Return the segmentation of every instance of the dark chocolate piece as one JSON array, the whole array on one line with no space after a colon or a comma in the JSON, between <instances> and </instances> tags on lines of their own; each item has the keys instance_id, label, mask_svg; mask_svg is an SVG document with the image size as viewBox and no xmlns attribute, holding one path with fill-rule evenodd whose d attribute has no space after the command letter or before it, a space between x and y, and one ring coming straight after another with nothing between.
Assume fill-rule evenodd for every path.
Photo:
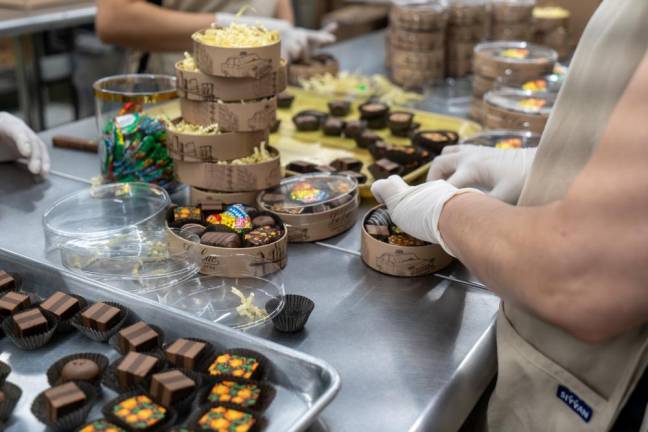
<instances>
[{"instance_id":1,"label":"dark chocolate piece","mask_svg":"<svg viewBox=\"0 0 648 432\"><path fill-rule=\"evenodd\" d=\"M73 382L69 382L49 389L43 393L47 417L51 422L55 422L66 415L71 413L84 406L87 402L87 398L84 392Z\"/></svg>"},{"instance_id":2,"label":"dark chocolate piece","mask_svg":"<svg viewBox=\"0 0 648 432\"><path fill-rule=\"evenodd\" d=\"M301 173L308 173L313 172L313 170L315 166L313 163L305 161L294 161L289 163L286 167L287 170L296 172Z\"/></svg>"},{"instance_id":3,"label":"dark chocolate piece","mask_svg":"<svg viewBox=\"0 0 648 432\"><path fill-rule=\"evenodd\" d=\"M409 131L413 121L414 117L412 113L401 111L397 111L389 114L388 121L389 127L392 132L397 131L395 132L404 131Z\"/></svg>"},{"instance_id":4,"label":"dark chocolate piece","mask_svg":"<svg viewBox=\"0 0 648 432\"><path fill-rule=\"evenodd\" d=\"M354 171L359 172L363 166L363 162L355 158L348 157L344 158L339 158L331 162L332 167L339 171Z\"/></svg>"},{"instance_id":5,"label":"dark chocolate piece","mask_svg":"<svg viewBox=\"0 0 648 432\"><path fill-rule=\"evenodd\" d=\"M323 127L323 133L328 136L341 136L344 128L344 121L336 118L328 118Z\"/></svg>"},{"instance_id":6,"label":"dark chocolate piece","mask_svg":"<svg viewBox=\"0 0 648 432\"><path fill-rule=\"evenodd\" d=\"M392 175L397 175L401 173L404 167L388 159L381 159L376 162L368 167L368 168L374 179L383 179L388 177Z\"/></svg>"},{"instance_id":7,"label":"dark chocolate piece","mask_svg":"<svg viewBox=\"0 0 648 432\"><path fill-rule=\"evenodd\" d=\"M426 162L432 158L432 154L428 151L419 147L409 146L390 146L385 152L384 157L402 165L419 164Z\"/></svg>"},{"instance_id":8,"label":"dark chocolate piece","mask_svg":"<svg viewBox=\"0 0 648 432\"><path fill-rule=\"evenodd\" d=\"M391 225L391 218L387 210L383 208L375 209L367 219L367 224L370 225L388 226Z\"/></svg>"},{"instance_id":9,"label":"dark chocolate piece","mask_svg":"<svg viewBox=\"0 0 648 432\"><path fill-rule=\"evenodd\" d=\"M293 118L293 121L298 131L304 132L308 132L317 131L320 126L320 121L316 116L312 115L300 115Z\"/></svg>"},{"instance_id":10,"label":"dark chocolate piece","mask_svg":"<svg viewBox=\"0 0 648 432\"><path fill-rule=\"evenodd\" d=\"M47 332L48 328L48 321L39 309L32 309L27 311L18 313L12 317L19 335L24 338L25 337L31 336Z\"/></svg>"},{"instance_id":11,"label":"dark chocolate piece","mask_svg":"<svg viewBox=\"0 0 648 432\"><path fill-rule=\"evenodd\" d=\"M29 296L22 293L15 292L11 291L0 297L0 315L12 315L16 313L20 310L30 306L31 302Z\"/></svg>"},{"instance_id":12,"label":"dark chocolate piece","mask_svg":"<svg viewBox=\"0 0 648 432\"><path fill-rule=\"evenodd\" d=\"M368 234L374 237L378 237L387 238L390 234L389 227L384 225L365 225L365 228Z\"/></svg>"},{"instance_id":13,"label":"dark chocolate piece","mask_svg":"<svg viewBox=\"0 0 648 432\"><path fill-rule=\"evenodd\" d=\"M455 144L459 141L459 136L456 132L441 130L425 130L417 132L413 137L412 140L413 145L426 149L436 154L440 154L445 146Z\"/></svg>"},{"instance_id":14,"label":"dark chocolate piece","mask_svg":"<svg viewBox=\"0 0 648 432\"><path fill-rule=\"evenodd\" d=\"M269 244L277 240L281 237L281 231L278 227L274 226L262 226L251 231L245 235L245 241L254 246L260 246Z\"/></svg>"},{"instance_id":15,"label":"dark chocolate piece","mask_svg":"<svg viewBox=\"0 0 648 432\"><path fill-rule=\"evenodd\" d=\"M140 321L136 323L120 330L118 334L118 343L123 351L136 351L140 352L145 351L151 351L160 345L160 335L144 321Z\"/></svg>"},{"instance_id":16,"label":"dark chocolate piece","mask_svg":"<svg viewBox=\"0 0 648 432\"><path fill-rule=\"evenodd\" d=\"M385 141L378 141L368 147L369 151L375 161L383 158L386 156L388 150L393 147Z\"/></svg>"},{"instance_id":17,"label":"dark chocolate piece","mask_svg":"<svg viewBox=\"0 0 648 432\"><path fill-rule=\"evenodd\" d=\"M196 223L189 223L184 225L183 225L180 230L182 232L187 232L195 234L199 236L199 237L205 232L206 228L206 227L200 224Z\"/></svg>"},{"instance_id":18,"label":"dark chocolate piece","mask_svg":"<svg viewBox=\"0 0 648 432\"><path fill-rule=\"evenodd\" d=\"M255 227L269 226L273 226L276 225L276 222L272 216L266 215L262 215L255 217L252 221L252 225Z\"/></svg>"},{"instance_id":19,"label":"dark chocolate piece","mask_svg":"<svg viewBox=\"0 0 648 432\"><path fill-rule=\"evenodd\" d=\"M16 281L13 276L12 276L8 273L4 271L0 271L0 291L16 289Z\"/></svg>"},{"instance_id":20,"label":"dark chocolate piece","mask_svg":"<svg viewBox=\"0 0 648 432\"><path fill-rule=\"evenodd\" d=\"M336 169L333 167L329 165L319 165L314 168L315 173L316 172L323 173L332 173L336 172Z\"/></svg>"},{"instance_id":21,"label":"dark chocolate piece","mask_svg":"<svg viewBox=\"0 0 648 432\"><path fill-rule=\"evenodd\" d=\"M66 363L62 368L60 374L60 378L61 382L76 381L95 381L98 377L100 373L100 367L93 361L86 358L77 358Z\"/></svg>"},{"instance_id":22,"label":"dark chocolate piece","mask_svg":"<svg viewBox=\"0 0 648 432\"><path fill-rule=\"evenodd\" d=\"M366 183L367 179L366 175L360 172L352 171L342 171L337 174L344 175L345 175L355 180L358 184L362 184Z\"/></svg>"},{"instance_id":23,"label":"dark chocolate piece","mask_svg":"<svg viewBox=\"0 0 648 432\"><path fill-rule=\"evenodd\" d=\"M355 139L361 135L366 129L366 122L361 120L352 120L346 122L344 130L344 135L346 138Z\"/></svg>"},{"instance_id":24,"label":"dark chocolate piece","mask_svg":"<svg viewBox=\"0 0 648 432\"><path fill-rule=\"evenodd\" d=\"M279 130L281 125L281 121L280 119L276 119L273 123L270 128L270 133L275 133Z\"/></svg>"},{"instance_id":25,"label":"dark chocolate piece","mask_svg":"<svg viewBox=\"0 0 648 432\"><path fill-rule=\"evenodd\" d=\"M103 332L107 331L114 327L119 321L121 317L121 310L102 302L98 302L86 309L81 315L81 319L84 326Z\"/></svg>"},{"instance_id":26,"label":"dark chocolate piece","mask_svg":"<svg viewBox=\"0 0 648 432\"><path fill-rule=\"evenodd\" d=\"M118 381L123 388L127 388L144 379L154 372L158 365L159 361L157 358L152 356L135 352L129 352L121 361L116 369Z\"/></svg>"},{"instance_id":27,"label":"dark chocolate piece","mask_svg":"<svg viewBox=\"0 0 648 432\"><path fill-rule=\"evenodd\" d=\"M386 104L378 102L368 102L360 106L361 119L367 121L367 127L371 129L382 129L386 127L389 112L389 108Z\"/></svg>"},{"instance_id":28,"label":"dark chocolate piece","mask_svg":"<svg viewBox=\"0 0 648 432\"><path fill-rule=\"evenodd\" d=\"M382 138L377 134L371 131L364 131L355 139L357 146L361 148L369 148L382 140Z\"/></svg>"},{"instance_id":29,"label":"dark chocolate piece","mask_svg":"<svg viewBox=\"0 0 648 432\"><path fill-rule=\"evenodd\" d=\"M178 370L172 370L152 375L151 381L150 392L156 401L166 406L170 406L185 399L192 394L196 387L196 382Z\"/></svg>"},{"instance_id":30,"label":"dark chocolate piece","mask_svg":"<svg viewBox=\"0 0 648 432\"><path fill-rule=\"evenodd\" d=\"M80 309L81 305L78 299L62 292L57 291L40 304L40 308L46 310L62 320L66 320L72 318Z\"/></svg>"},{"instance_id":31,"label":"dark chocolate piece","mask_svg":"<svg viewBox=\"0 0 648 432\"><path fill-rule=\"evenodd\" d=\"M207 344L203 342L180 338L167 347L165 351L165 355L168 361L175 366L180 368L193 370L197 367L199 362L203 359L207 352L208 348Z\"/></svg>"},{"instance_id":32,"label":"dark chocolate piece","mask_svg":"<svg viewBox=\"0 0 648 432\"><path fill-rule=\"evenodd\" d=\"M351 105L350 101L342 100L336 100L328 102L328 108L331 115L338 117L344 117L349 114L351 109Z\"/></svg>"},{"instance_id":33,"label":"dark chocolate piece","mask_svg":"<svg viewBox=\"0 0 648 432\"><path fill-rule=\"evenodd\" d=\"M294 101L295 97L295 96L286 92L284 92L277 95L277 107L280 108L285 109L289 109L292 105Z\"/></svg>"},{"instance_id":34,"label":"dark chocolate piece","mask_svg":"<svg viewBox=\"0 0 648 432\"><path fill-rule=\"evenodd\" d=\"M241 248L241 240L238 234L231 232L218 232L210 231L204 233L201 237L201 243L210 246L222 247L227 248Z\"/></svg>"}]
</instances>

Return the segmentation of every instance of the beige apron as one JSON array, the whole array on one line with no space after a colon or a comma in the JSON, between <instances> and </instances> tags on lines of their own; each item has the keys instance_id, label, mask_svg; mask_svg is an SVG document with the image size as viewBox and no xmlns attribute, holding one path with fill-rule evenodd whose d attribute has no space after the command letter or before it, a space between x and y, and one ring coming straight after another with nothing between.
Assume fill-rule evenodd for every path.
<instances>
[{"instance_id":1,"label":"beige apron","mask_svg":"<svg viewBox=\"0 0 648 432\"><path fill-rule=\"evenodd\" d=\"M572 432L609 430L648 364L648 325L633 330L602 344L587 344L573 337L510 303L505 303L500 311L497 324L498 374L497 384L488 407L489 431L567 431ZM518 204L525 206L541 205L562 198L573 181L588 161L599 143L612 112L648 48L648 0L605 0L590 21L573 59L568 76L543 135L533 167Z\"/></svg>"},{"instance_id":2,"label":"beige apron","mask_svg":"<svg viewBox=\"0 0 648 432\"><path fill-rule=\"evenodd\" d=\"M212 13L223 12L235 14L245 6L250 5L254 10L247 13L249 15L253 15L263 17L274 17L276 12L277 0L163 0L162 4L165 8L187 12L206 13ZM174 64L179 60L183 58L183 53L151 53L148 62L146 70L149 73L157 73L161 74L174 75ZM130 68L132 73L136 71L142 53L134 53L132 59Z\"/></svg>"}]
</instances>

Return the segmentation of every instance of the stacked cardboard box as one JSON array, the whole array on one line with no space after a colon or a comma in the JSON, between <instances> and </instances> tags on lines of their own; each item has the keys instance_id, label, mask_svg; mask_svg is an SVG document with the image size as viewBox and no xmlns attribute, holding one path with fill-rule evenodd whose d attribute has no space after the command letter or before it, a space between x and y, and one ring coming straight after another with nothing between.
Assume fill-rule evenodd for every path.
<instances>
[{"instance_id":1,"label":"stacked cardboard box","mask_svg":"<svg viewBox=\"0 0 648 432\"><path fill-rule=\"evenodd\" d=\"M449 10L449 18L446 36L446 76L458 78L471 74L473 51L475 45L486 38L490 19L489 11L485 0L455 0L450 3Z\"/></svg>"},{"instance_id":2,"label":"stacked cardboard box","mask_svg":"<svg viewBox=\"0 0 648 432\"><path fill-rule=\"evenodd\" d=\"M571 47L568 33L570 13L568 10L558 7L536 7L533 12L533 29L534 29L532 41L538 44L550 47L558 52L560 58L564 58L568 56L571 51Z\"/></svg>"},{"instance_id":3,"label":"stacked cardboard box","mask_svg":"<svg viewBox=\"0 0 648 432\"><path fill-rule=\"evenodd\" d=\"M533 28L532 23L533 10L535 5L535 0L494 0L492 4L492 17L491 40L520 40L527 41L531 40Z\"/></svg>"}]
</instances>

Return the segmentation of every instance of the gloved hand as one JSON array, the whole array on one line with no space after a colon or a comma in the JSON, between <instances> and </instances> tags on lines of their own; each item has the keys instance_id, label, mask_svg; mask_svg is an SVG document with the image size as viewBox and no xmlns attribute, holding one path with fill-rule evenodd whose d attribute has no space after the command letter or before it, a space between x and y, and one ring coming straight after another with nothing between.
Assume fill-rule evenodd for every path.
<instances>
[{"instance_id":1,"label":"gloved hand","mask_svg":"<svg viewBox=\"0 0 648 432\"><path fill-rule=\"evenodd\" d=\"M49 173L50 165L48 150L45 144L22 120L6 112L0 112L0 162L14 161L22 157L28 159L28 169L33 173L45 176Z\"/></svg>"},{"instance_id":2,"label":"gloved hand","mask_svg":"<svg viewBox=\"0 0 648 432\"><path fill-rule=\"evenodd\" d=\"M295 27L290 23L284 20L272 18L248 16L238 16L227 13L218 13L216 16L216 24L219 26L226 26L234 22L249 25L257 25L262 26L270 30L274 30L280 33L282 44L282 56L289 61L303 58L319 46L335 42L336 38L333 33L338 26L334 23L330 24L320 30L311 30L303 28Z\"/></svg>"},{"instance_id":3,"label":"gloved hand","mask_svg":"<svg viewBox=\"0 0 648 432\"><path fill-rule=\"evenodd\" d=\"M380 180L373 183L371 190L378 202L385 204L395 225L408 234L416 238L432 243L439 244L448 254L454 255L445 244L438 228L439 220L444 207L445 203L455 196L469 192L482 193L474 189L459 189L442 180L433 181L416 186L409 186L400 176L391 176L387 179Z\"/></svg>"},{"instance_id":4,"label":"gloved hand","mask_svg":"<svg viewBox=\"0 0 648 432\"><path fill-rule=\"evenodd\" d=\"M448 183L459 188L470 186L486 191L492 196L509 203L515 204L519 197L534 160L536 152L536 148L522 149L499 149L490 147L474 145L456 145L445 147L441 155L436 157L432 163L428 175L428 181L447 179Z\"/></svg>"}]
</instances>

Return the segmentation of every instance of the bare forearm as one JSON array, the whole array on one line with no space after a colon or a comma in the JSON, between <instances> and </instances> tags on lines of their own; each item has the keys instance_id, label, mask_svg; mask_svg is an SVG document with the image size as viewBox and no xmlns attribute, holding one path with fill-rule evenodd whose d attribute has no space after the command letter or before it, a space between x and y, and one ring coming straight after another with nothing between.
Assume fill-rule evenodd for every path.
<instances>
[{"instance_id":1,"label":"bare forearm","mask_svg":"<svg viewBox=\"0 0 648 432\"><path fill-rule=\"evenodd\" d=\"M275 14L276 18L284 20L294 24L295 18L291 0L278 0L277 3L276 13Z\"/></svg>"},{"instance_id":2,"label":"bare forearm","mask_svg":"<svg viewBox=\"0 0 648 432\"><path fill-rule=\"evenodd\" d=\"M214 20L214 14L196 13L189 13L165 9L143 1L119 0L99 0L96 24L99 36L106 42L116 44L133 49L154 52L167 51L172 52L190 50L192 45L190 35L199 29L208 27Z\"/></svg>"}]
</instances>

